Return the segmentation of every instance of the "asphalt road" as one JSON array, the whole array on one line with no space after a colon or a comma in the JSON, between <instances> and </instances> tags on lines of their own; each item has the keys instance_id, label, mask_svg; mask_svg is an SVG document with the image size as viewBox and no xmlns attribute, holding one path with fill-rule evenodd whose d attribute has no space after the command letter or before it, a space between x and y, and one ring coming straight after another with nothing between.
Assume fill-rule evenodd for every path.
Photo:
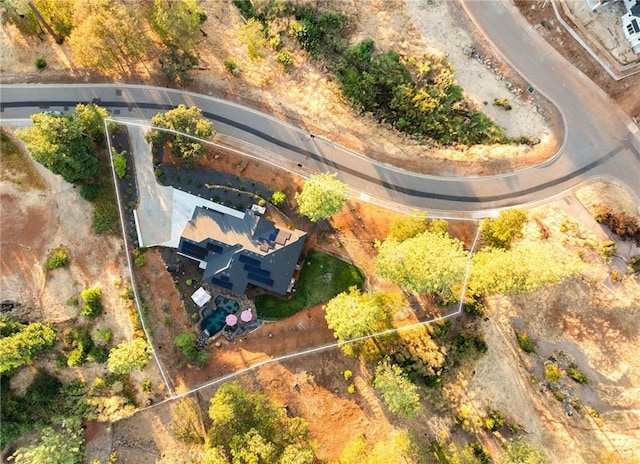
<instances>
[{"instance_id":1,"label":"asphalt road","mask_svg":"<svg viewBox=\"0 0 640 464\"><path fill-rule=\"evenodd\" d=\"M259 148L258 153L304 174L327 171L334 172L355 191L371 197L372 201L459 215L480 216L499 208L534 203L558 195L585 180L599 176L613 177L640 197L640 135L637 127L610 101L606 95L544 42L509 2L487 1L469 1L464 4L470 16L504 57L540 92L547 96L562 111L566 131L562 148L555 158L541 166L501 176L478 178L448 178L420 175L378 163L255 110L208 96L163 88L117 84L7 85L0 89L0 119L26 118L32 113L48 109L71 111L77 102L97 101L111 111L115 118L147 118L182 103L201 107L205 115L213 120L217 131Z\"/></svg>"}]
</instances>

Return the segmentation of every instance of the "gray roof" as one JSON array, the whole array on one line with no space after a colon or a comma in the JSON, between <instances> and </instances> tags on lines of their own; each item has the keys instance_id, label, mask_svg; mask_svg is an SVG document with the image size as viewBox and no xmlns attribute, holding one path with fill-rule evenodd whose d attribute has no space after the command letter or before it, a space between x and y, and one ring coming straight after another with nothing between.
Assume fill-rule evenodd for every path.
<instances>
[{"instance_id":1,"label":"gray roof","mask_svg":"<svg viewBox=\"0 0 640 464\"><path fill-rule=\"evenodd\" d=\"M306 233L299 230L287 230L280 228L262 216L249 210L240 218L198 206L183 231L177 251L184 255L200 261L205 265L203 281L226 288L236 293L244 293L248 283L255 285L280 294L286 294L292 276L306 239Z\"/></svg>"}]
</instances>

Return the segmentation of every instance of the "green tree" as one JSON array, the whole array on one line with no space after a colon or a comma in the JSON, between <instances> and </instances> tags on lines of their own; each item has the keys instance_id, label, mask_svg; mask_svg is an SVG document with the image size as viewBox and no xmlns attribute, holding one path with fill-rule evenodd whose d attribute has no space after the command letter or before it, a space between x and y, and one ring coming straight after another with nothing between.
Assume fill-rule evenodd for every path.
<instances>
[{"instance_id":1,"label":"green tree","mask_svg":"<svg viewBox=\"0 0 640 464\"><path fill-rule=\"evenodd\" d=\"M191 81L189 73L199 62L199 56L194 50L197 37L200 31L200 26L206 19L206 14L198 5L195 0L174 1L170 0L155 0L151 12L151 25L162 41L165 47L164 51L160 53L158 58L164 78L169 82L185 85Z\"/></svg>"},{"instance_id":2,"label":"green tree","mask_svg":"<svg viewBox=\"0 0 640 464\"><path fill-rule=\"evenodd\" d=\"M83 133L90 137L100 145L104 145L106 135L105 132L105 120L110 116L105 108L101 107L94 103L84 104L80 103L76 106L74 114L81 123L83 128ZM111 121L107 123L107 128L110 132L114 130L116 126L114 122Z\"/></svg>"},{"instance_id":3,"label":"green tree","mask_svg":"<svg viewBox=\"0 0 640 464\"><path fill-rule=\"evenodd\" d=\"M502 456L500 460L500 464L546 464L549 462L544 452L520 438L510 440L503 445L504 454Z\"/></svg>"},{"instance_id":4,"label":"green tree","mask_svg":"<svg viewBox=\"0 0 640 464\"><path fill-rule=\"evenodd\" d=\"M74 425L70 425L59 432L49 427L43 429L38 443L20 448L12 455L12 460L17 464L79 464L83 462L84 449L83 451L84 440L82 428L78 425L75 425L75 421L70 422Z\"/></svg>"},{"instance_id":5,"label":"green tree","mask_svg":"<svg viewBox=\"0 0 640 464\"><path fill-rule=\"evenodd\" d=\"M138 338L130 342L123 342L109 352L108 361L108 369L112 372L118 374L126 374L136 369L143 370L151 356L151 349L148 343L143 338Z\"/></svg>"},{"instance_id":6,"label":"green tree","mask_svg":"<svg viewBox=\"0 0 640 464\"><path fill-rule=\"evenodd\" d=\"M447 352L445 347L438 345L432 338L430 332L432 326L419 326L408 329L403 329L397 332L391 340L384 344L384 348L390 359L397 364L402 366L403 371L413 377L419 377L431 384L436 383L443 370Z\"/></svg>"},{"instance_id":7,"label":"green tree","mask_svg":"<svg viewBox=\"0 0 640 464\"><path fill-rule=\"evenodd\" d=\"M247 392L236 382L223 384L210 401L209 415L212 421L205 450L216 450L215 455L223 454L233 463L258 463L263 462L287 464L291 463L302 464L315 462L312 446L308 439L307 423L300 417L288 418L284 409L270 400L265 394Z\"/></svg>"},{"instance_id":8,"label":"green tree","mask_svg":"<svg viewBox=\"0 0 640 464\"><path fill-rule=\"evenodd\" d=\"M389 232L386 239L391 239L397 242L401 242L414 237L428 230L429 222L426 215L406 216L399 216L394 218L389 225Z\"/></svg>"},{"instance_id":9,"label":"green tree","mask_svg":"<svg viewBox=\"0 0 640 464\"><path fill-rule=\"evenodd\" d=\"M507 210L502 210L497 218L487 218L483 220L480 226L480 233L485 242L494 247L499 248L509 249L514 240L522 237L522 229L527 220L527 213L518 209L509 209Z\"/></svg>"},{"instance_id":10,"label":"green tree","mask_svg":"<svg viewBox=\"0 0 640 464\"><path fill-rule=\"evenodd\" d=\"M103 307L101 302L102 292L99 287L91 287L93 288L86 289L81 292L81 298L85 301L80 311L81 315L91 317L95 317L100 315L103 311Z\"/></svg>"},{"instance_id":11,"label":"green tree","mask_svg":"<svg viewBox=\"0 0 640 464\"><path fill-rule=\"evenodd\" d=\"M149 46L142 24L140 20L141 16L134 7L120 2L113 2L109 0L95 0L88 2L79 2L78 17L78 25L73 31L69 39L69 44L74 55L80 64L105 73L111 72L117 69L124 75L134 75L136 66L146 57Z\"/></svg>"},{"instance_id":12,"label":"green tree","mask_svg":"<svg viewBox=\"0 0 640 464\"><path fill-rule=\"evenodd\" d=\"M296 194L295 197L298 203L298 213L307 217L313 222L330 217L340 211L348 201L347 186L337 179L337 174L323 173L310 176L305 182L302 191Z\"/></svg>"},{"instance_id":13,"label":"green tree","mask_svg":"<svg viewBox=\"0 0 640 464\"><path fill-rule=\"evenodd\" d=\"M162 41L166 46L173 45L179 50L186 52L192 50L195 45L196 39L200 31L200 26L206 19L206 14L200 7L195 0L182 0L178 1L170 0L155 0L151 12L151 25Z\"/></svg>"},{"instance_id":14,"label":"green tree","mask_svg":"<svg viewBox=\"0 0 640 464\"><path fill-rule=\"evenodd\" d=\"M412 383L399 366L391 363L389 359L385 359L377 364L373 384L374 388L380 391L383 399L391 412L405 418L415 419L421 411L422 407L416 385Z\"/></svg>"},{"instance_id":15,"label":"green tree","mask_svg":"<svg viewBox=\"0 0 640 464\"><path fill-rule=\"evenodd\" d=\"M4 318L2 325L2 336L0 346L0 374L6 373L26 364L32 364L37 355L50 351L53 347L56 336L56 331L50 326L40 323L31 323L27 325L21 324L10 318Z\"/></svg>"},{"instance_id":16,"label":"green tree","mask_svg":"<svg viewBox=\"0 0 640 464\"><path fill-rule=\"evenodd\" d=\"M564 251L560 252L549 243L532 243L508 250L497 248L487 248L476 252L473 256L473 261L469 281L470 294L520 294L534 291L546 285L561 282L564 278L581 272L585 265L575 253Z\"/></svg>"},{"instance_id":17,"label":"green tree","mask_svg":"<svg viewBox=\"0 0 640 464\"><path fill-rule=\"evenodd\" d=\"M75 0L33 0L31 3L35 8L43 21L55 32L54 38L58 40L69 36L74 28L74 20Z\"/></svg>"},{"instance_id":18,"label":"green tree","mask_svg":"<svg viewBox=\"0 0 640 464\"><path fill-rule=\"evenodd\" d=\"M202 429L202 421L200 415L200 409L196 401L193 397L186 397L171 404L171 423L170 428L177 439L182 442L188 444L203 444L205 440L205 430Z\"/></svg>"},{"instance_id":19,"label":"green tree","mask_svg":"<svg viewBox=\"0 0 640 464\"><path fill-rule=\"evenodd\" d=\"M394 239L384 241L379 247L379 254L375 263L375 270L378 275L395 283L409 291L423 293L436 293L446 300L451 299L453 295L452 290L462 283L466 265L467 255L460 241L439 233L426 232L399 243Z\"/></svg>"},{"instance_id":20,"label":"green tree","mask_svg":"<svg viewBox=\"0 0 640 464\"><path fill-rule=\"evenodd\" d=\"M163 52L161 52L158 58L161 68L162 75L167 82L171 83L175 83L181 86L184 86L193 80L190 76L190 72L199 62L198 55L188 50L182 50L173 44L169 44Z\"/></svg>"},{"instance_id":21,"label":"green tree","mask_svg":"<svg viewBox=\"0 0 640 464\"><path fill-rule=\"evenodd\" d=\"M343 292L328 302L325 307L325 316L329 328L334 331L334 336L339 342L343 342L392 328L392 320L402 306L402 298L398 295L380 293L362 293L355 287L351 287L348 292ZM373 355L377 350L375 342L371 340L367 340L354 344L343 345L342 349L345 353L352 356L363 354L369 356Z\"/></svg>"},{"instance_id":22,"label":"green tree","mask_svg":"<svg viewBox=\"0 0 640 464\"><path fill-rule=\"evenodd\" d=\"M68 182L75 182L88 179L96 174L99 162L97 152L88 138L83 135L84 127L81 121L75 117L39 113L31 116L34 126L16 131L17 136L25 142L27 148L34 160L41 164L54 173L60 175Z\"/></svg>"},{"instance_id":23,"label":"green tree","mask_svg":"<svg viewBox=\"0 0 640 464\"><path fill-rule=\"evenodd\" d=\"M420 456L420 451L418 446L407 431L403 430L395 430L388 435L385 439L373 442L372 439L367 439L364 434L359 435L347 444L340 455L339 464L417 464L423 462Z\"/></svg>"},{"instance_id":24,"label":"green tree","mask_svg":"<svg viewBox=\"0 0 640 464\"><path fill-rule=\"evenodd\" d=\"M215 132L212 123L202 116L202 112L199 108L195 107L188 108L183 105L180 105L176 108L163 113L158 113L151 119L153 126L179 132L180 134L155 129L149 132L147 136L147 141L159 146L171 145L171 153L178 158L182 158L191 163L205 152L205 147L201 142L188 136L193 136L202 139L208 139L214 136Z\"/></svg>"},{"instance_id":25,"label":"green tree","mask_svg":"<svg viewBox=\"0 0 640 464\"><path fill-rule=\"evenodd\" d=\"M251 18L242 27L239 36L240 42L247 45L247 55L252 60L257 61L265 58L266 54L267 39L265 33L264 26L257 19Z\"/></svg>"},{"instance_id":26,"label":"green tree","mask_svg":"<svg viewBox=\"0 0 640 464\"><path fill-rule=\"evenodd\" d=\"M193 332L186 330L176 336L175 341L176 346L181 350L187 360L202 363L206 363L208 359L208 355L207 351L197 349L197 338Z\"/></svg>"}]
</instances>

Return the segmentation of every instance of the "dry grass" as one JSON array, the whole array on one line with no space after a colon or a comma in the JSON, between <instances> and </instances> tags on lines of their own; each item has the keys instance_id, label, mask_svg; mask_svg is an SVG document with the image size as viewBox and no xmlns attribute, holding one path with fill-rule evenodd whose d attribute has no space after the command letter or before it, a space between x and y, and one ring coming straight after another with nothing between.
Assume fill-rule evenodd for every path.
<instances>
[{"instance_id":1,"label":"dry grass","mask_svg":"<svg viewBox=\"0 0 640 464\"><path fill-rule=\"evenodd\" d=\"M1 133L0 146L0 181L8 181L17 185L21 191L42 190L46 190L46 185L28 157L3 130Z\"/></svg>"},{"instance_id":2,"label":"dry grass","mask_svg":"<svg viewBox=\"0 0 640 464\"><path fill-rule=\"evenodd\" d=\"M615 212L623 212L632 216L640 216L640 205L636 204L630 194L623 189L613 184L602 182L597 182L584 187L574 193L581 203L592 213L594 212L594 206L600 204L604 204L608 206Z\"/></svg>"}]
</instances>

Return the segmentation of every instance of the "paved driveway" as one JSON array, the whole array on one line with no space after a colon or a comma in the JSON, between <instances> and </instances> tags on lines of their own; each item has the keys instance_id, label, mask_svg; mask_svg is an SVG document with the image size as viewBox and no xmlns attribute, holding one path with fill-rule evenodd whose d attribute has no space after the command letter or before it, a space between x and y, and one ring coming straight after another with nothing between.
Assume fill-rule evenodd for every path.
<instances>
[{"instance_id":1,"label":"paved driveway","mask_svg":"<svg viewBox=\"0 0 640 464\"><path fill-rule=\"evenodd\" d=\"M191 218L196 207L203 206L237 217L243 217L244 213L167 186L160 185L156 179L153 164L153 158L150 145L146 141L144 137L147 129L136 124L127 124L131 141L131 148L134 161L139 198L138 206L134 211L134 215L140 247L163 246L177 248L181 234L186 224Z\"/></svg>"}]
</instances>

